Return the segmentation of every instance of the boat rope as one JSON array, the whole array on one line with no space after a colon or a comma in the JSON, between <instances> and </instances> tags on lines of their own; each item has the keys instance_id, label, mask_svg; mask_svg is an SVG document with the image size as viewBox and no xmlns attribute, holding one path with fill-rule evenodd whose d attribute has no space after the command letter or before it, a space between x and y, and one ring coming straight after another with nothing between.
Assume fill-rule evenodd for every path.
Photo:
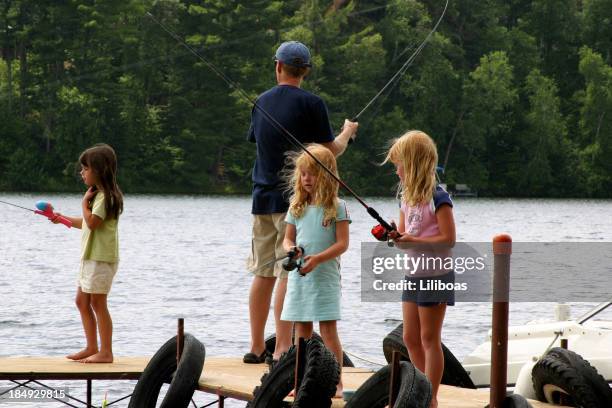
<instances>
[{"instance_id":1,"label":"boat rope","mask_svg":"<svg viewBox=\"0 0 612 408\"><path fill-rule=\"evenodd\" d=\"M374 365L381 366L385 366L389 364L385 363L383 365L383 363L367 359L358 355L353 353L346 350L343 350L346 354L357 359L361 360Z\"/></svg>"}]
</instances>

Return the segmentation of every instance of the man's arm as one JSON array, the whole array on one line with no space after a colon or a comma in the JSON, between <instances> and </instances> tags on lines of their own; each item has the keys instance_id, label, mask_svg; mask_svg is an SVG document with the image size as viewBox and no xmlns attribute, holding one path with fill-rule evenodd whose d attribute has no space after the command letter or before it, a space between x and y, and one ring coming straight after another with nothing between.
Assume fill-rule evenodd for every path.
<instances>
[{"instance_id":1,"label":"man's arm","mask_svg":"<svg viewBox=\"0 0 612 408\"><path fill-rule=\"evenodd\" d=\"M333 141L321 144L326 147L337 157L343 154L347 147L350 139L354 139L356 135L358 124L357 122L352 122L345 118L345 122L341 132L337 135Z\"/></svg>"}]
</instances>

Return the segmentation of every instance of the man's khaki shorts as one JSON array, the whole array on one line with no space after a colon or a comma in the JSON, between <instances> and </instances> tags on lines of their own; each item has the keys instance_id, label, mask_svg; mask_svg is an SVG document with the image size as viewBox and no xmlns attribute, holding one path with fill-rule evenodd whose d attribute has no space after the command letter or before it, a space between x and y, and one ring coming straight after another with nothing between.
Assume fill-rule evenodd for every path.
<instances>
[{"instance_id":1,"label":"man's khaki shorts","mask_svg":"<svg viewBox=\"0 0 612 408\"><path fill-rule=\"evenodd\" d=\"M283 248L283 242L285 234L285 219L286 213L274 213L272 214L261 214L253 215L253 223L251 253L247 262L247 269L255 275L265 277L274 277L287 278L288 272L282 269L282 260L274 263L272 261L287 254Z\"/></svg>"}]
</instances>

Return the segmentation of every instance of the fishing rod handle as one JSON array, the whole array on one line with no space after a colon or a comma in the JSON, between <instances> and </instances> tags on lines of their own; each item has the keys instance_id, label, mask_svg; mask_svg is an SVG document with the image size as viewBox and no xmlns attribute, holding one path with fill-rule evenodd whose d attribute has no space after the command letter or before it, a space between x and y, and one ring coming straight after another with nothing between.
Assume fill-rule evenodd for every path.
<instances>
[{"instance_id":1,"label":"fishing rod handle","mask_svg":"<svg viewBox=\"0 0 612 408\"><path fill-rule=\"evenodd\" d=\"M58 219L59 222L63 224L67 227L70 228L73 226L72 222L68 219L62 216L59 216Z\"/></svg>"},{"instance_id":2,"label":"fishing rod handle","mask_svg":"<svg viewBox=\"0 0 612 408\"><path fill-rule=\"evenodd\" d=\"M57 216L54 212L50 211L48 209L44 211L38 210L33 211L37 214L42 215L46 217L50 220L55 220L55 219L60 223L64 224L66 227L70 228L73 226L72 222L68 219L62 216Z\"/></svg>"}]
</instances>

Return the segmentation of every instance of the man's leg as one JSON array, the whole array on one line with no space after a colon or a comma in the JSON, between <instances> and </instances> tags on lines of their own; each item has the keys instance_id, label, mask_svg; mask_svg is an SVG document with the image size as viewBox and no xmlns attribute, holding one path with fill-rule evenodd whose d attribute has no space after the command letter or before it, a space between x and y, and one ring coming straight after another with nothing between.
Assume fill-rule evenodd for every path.
<instances>
[{"instance_id":1,"label":"man's leg","mask_svg":"<svg viewBox=\"0 0 612 408\"><path fill-rule=\"evenodd\" d=\"M276 289L274 305L276 344L272 359L278 360L282 354L290 348L292 341L292 331L293 323L289 321L283 321L281 318L288 282L288 272L283 270L280 262L275 265L275 274L280 278ZM286 225L285 221L286 213L274 213L272 217L276 232L275 253L277 258L286 254L283 245L285 235Z\"/></svg>"},{"instance_id":2,"label":"man's leg","mask_svg":"<svg viewBox=\"0 0 612 408\"><path fill-rule=\"evenodd\" d=\"M252 242L252 252L249 261L249 268L254 274L249 296L249 311L251 334L251 351L245 355L244 362L251 363L263 363L261 356L265 356L265 350L264 333L270 307L272 294L276 280L273 264L267 265L271 260L275 259L275 245L277 237L277 232L271 214L254 215L253 219Z\"/></svg>"},{"instance_id":3,"label":"man's leg","mask_svg":"<svg viewBox=\"0 0 612 408\"><path fill-rule=\"evenodd\" d=\"M249 307L251 334L251 352L258 356L262 354L265 349L264 336L265 327L269 312L272 294L276 280L276 278L259 276L255 275L252 282L249 298Z\"/></svg>"}]
</instances>

